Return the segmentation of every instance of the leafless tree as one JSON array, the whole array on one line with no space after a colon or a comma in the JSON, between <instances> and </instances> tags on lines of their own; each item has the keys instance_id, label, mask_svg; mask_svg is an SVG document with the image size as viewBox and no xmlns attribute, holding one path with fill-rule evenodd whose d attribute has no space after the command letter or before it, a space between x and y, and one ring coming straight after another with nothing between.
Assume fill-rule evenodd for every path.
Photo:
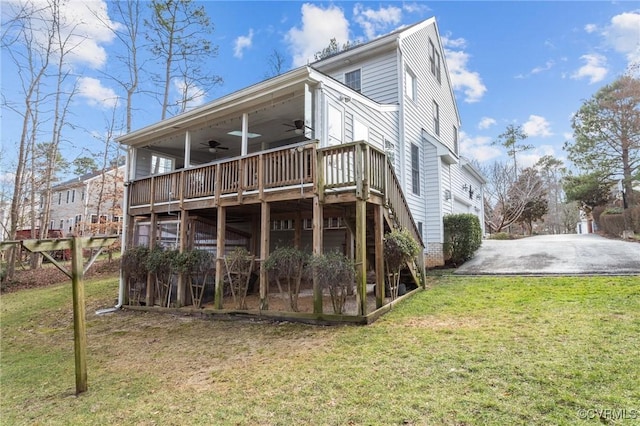
<instances>
[{"instance_id":1,"label":"leafless tree","mask_svg":"<svg viewBox=\"0 0 640 426\"><path fill-rule=\"evenodd\" d=\"M213 28L203 6L197 6L190 0L152 0L150 4L151 10L151 19L144 21L150 32L145 35L150 43L151 52L162 66L163 74L156 76L157 83L161 83L163 90L161 96L161 120L165 119L171 105L181 113L188 107L189 103L196 101L203 96L212 87L222 82L221 77L214 75L207 64L206 60L217 56L218 48L205 36L211 33ZM172 85L177 86L181 95L177 102L171 103L169 98Z\"/></svg>"}]
</instances>

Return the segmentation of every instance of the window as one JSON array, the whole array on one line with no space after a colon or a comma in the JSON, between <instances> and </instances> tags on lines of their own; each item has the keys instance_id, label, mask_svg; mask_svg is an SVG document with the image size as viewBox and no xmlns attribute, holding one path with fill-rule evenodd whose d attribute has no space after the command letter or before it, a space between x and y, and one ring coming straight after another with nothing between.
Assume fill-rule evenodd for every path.
<instances>
[{"instance_id":1,"label":"window","mask_svg":"<svg viewBox=\"0 0 640 426\"><path fill-rule=\"evenodd\" d=\"M153 153L152 158L152 162L151 166L152 170L152 174L159 174L169 172L173 170L173 159L166 157L159 156Z\"/></svg>"},{"instance_id":2,"label":"window","mask_svg":"<svg viewBox=\"0 0 640 426\"><path fill-rule=\"evenodd\" d=\"M62 204L61 203L62 193L60 192L58 192L58 205Z\"/></svg>"},{"instance_id":3,"label":"window","mask_svg":"<svg viewBox=\"0 0 640 426\"><path fill-rule=\"evenodd\" d=\"M436 78L439 83L441 82L441 61L440 54L435 48L435 46L431 40L429 40L429 53L428 51L430 67L432 73Z\"/></svg>"},{"instance_id":4,"label":"window","mask_svg":"<svg viewBox=\"0 0 640 426\"><path fill-rule=\"evenodd\" d=\"M64 227L64 221L62 218L60 221L60 225L58 229L62 230Z\"/></svg>"},{"instance_id":5,"label":"window","mask_svg":"<svg viewBox=\"0 0 640 426\"><path fill-rule=\"evenodd\" d=\"M361 92L361 70L359 69L354 71L345 73L345 85L358 92Z\"/></svg>"},{"instance_id":6,"label":"window","mask_svg":"<svg viewBox=\"0 0 640 426\"><path fill-rule=\"evenodd\" d=\"M433 123L434 131L435 135L440 136L440 123L439 110L439 106L436 101L433 101Z\"/></svg>"},{"instance_id":7,"label":"window","mask_svg":"<svg viewBox=\"0 0 640 426\"><path fill-rule=\"evenodd\" d=\"M411 157L412 179L412 190L415 195L420 195L420 182L419 159L419 147L413 143L411 146Z\"/></svg>"},{"instance_id":8,"label":"window","mask_svg":"<svg viewBox=\"0 0 640 426\"><path fill-rule=\"evenodd\" d=\"M406 69L405 76L405 89L406 95L414 101L417 101L417 87L416 78L414 74L408 69Z\"/></svg>"},{"instance_id":9,"label":"window","mask_svg":"<svg viewBox=\"0 0 640 426\"><path fill-rule=\"evenodd\" d=\"M428 51L430 67L432 74L436 74L435 52L435 47L432 41L429 38L429 51Z\"/></svg>"},{"instance_id":10,"label":"window","mask_svg":"<svg viewBox=\"0 0 640 426\"><path fill-rule=\"evenodd\" d=\"M424 239L423 234L423 224L422 222L418 222L417 225L418 231L421 239Z\"/></svg>"},{"instance_id":11,"label":"window","mask_svg":"<svg viewBox=\"0 0 640 426\"><path fill-rule=\"evenodd\" d=\"M453 136L454 150L455 154L458 154L459 152L458 139L458 130L456 126L454 124L453 129Z\"/></svg>"},{"instance_id":12,"label":"window","mask_svg":"<svg viewBox=\"0 0 640 426\"><path fill-rule=\"evenodd\" d=\"M66 203L68 204L70 201L70 192L68 189L66 192Z\"/></svg>"},{"instance_id":13,"label":"window","mask_svg":"<svg viewBox=\"0 0 640 426\"><path fill-rule=\"evenodd\" d=\"M94 224L98 223L98 216L96 214L92 214L91 217L91 223Z\"/></svg>"},{"instance_id":14,"label":"window","mask_svg":"<svg viewBox=\"0 0 640 426\"><path fill-rule=\"evenodd\" d=\"M74 190L76 189L72 190L71 199L71 203L75 203L75 198L76 190Z\"/></svg>"},{"instance_id":15,"label":"window","mask_svg":"<svg viewBox=\"0 0 640 426\"><path fill-rule=\"evenodd\" d=\"M76 215L75 218L74 224L77 226L82 220L82 215Z\"/></svg>"}]
</instances>

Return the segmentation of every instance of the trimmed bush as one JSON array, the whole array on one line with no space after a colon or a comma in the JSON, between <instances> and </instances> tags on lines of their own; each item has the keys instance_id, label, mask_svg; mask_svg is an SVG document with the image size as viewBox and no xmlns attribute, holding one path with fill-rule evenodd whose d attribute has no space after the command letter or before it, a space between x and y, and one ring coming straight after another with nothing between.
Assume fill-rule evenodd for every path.
<instances>
[{"instance_id":1,"label":"trimmed bush","mask_svg":"<svg viewBox=\"0 0 640 426\"><path fill-rule=\"evenodd\" d=\"M623 213L610 213L606 211L600 215L600 221L601 229L607 234L613 236L618 237L622 236L623 232L627 228L625 225L625 219Z\"/></svg>"},{"instance_id":2,"label":"trimmed bush","mask_svg":"<svg viewBox=\"0 0 640 426\"><path fill-rule=\"evenodd\" d=\"M447 215L443 218L444 226L444 249L446 254L454 265L459 265L471 258L480 247L482 242L482 233L480 223L478 217L472 214L454 214L452 215Z\"/></svg>"},{"instance_id":3,"label":"trimmed bush","mask_svg":"<svg viewBox=\"0 0 640 426\"><path fill-rule=\"evenodd\" d=\"M384 235L384 248L383 248L386 271L391 299L398 298L400 285L400 273L405 264L415 258L420 252L420 246L407 230L405 228L401 229L396 229Z\"/></svg>"},{"instance_id":4,"label":"trimmed bush","mask_svg":"<svg viewBox=\"0 0 640 426\"><path fill-rule=\"evenodd\" d=\"M321 287L329 290L333 307L334 313L342 315L347 296L354 284L355 276L355 268L352 260L337 252L330 252L330 253L313 256L311 263L314 269L314 274Z\"/></svg>"},{"instance_id":5,"label":"trimmed bush","mask_svg":"<svg viewBox=\"0 0 640 426\"><path fill-rule=\"evenodd\" d=\"M281 295L284 295L283 283L286 287L291 310L295 312L299 311L298 306L298 297L302 280L307 268L308 258L307 254L293 247L280 247L271 253L269 257L264 264L264 268L271 273L276 282Z\"/></svg>"}]
</instances>

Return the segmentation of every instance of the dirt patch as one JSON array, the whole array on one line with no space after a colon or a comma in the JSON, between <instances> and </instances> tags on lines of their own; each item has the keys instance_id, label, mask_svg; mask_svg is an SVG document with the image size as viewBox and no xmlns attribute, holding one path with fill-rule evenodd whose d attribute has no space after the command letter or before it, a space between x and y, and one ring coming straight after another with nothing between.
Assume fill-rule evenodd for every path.
<instances>
[{"instance_id":1,"label":"dirt patch","mask_svg":"<svg viewBox=\"0 0 640 426\"><path fill-rule=\"evenodd\" d=\"M61 283L70 282L70 279L63 273L51 264L44 264L41 268L34 270L17 270L14 279L10 281L3 281L0 286L0 293L8 293L30 288L44 287ZM116 276L120 268L120 263L118 260L106 261L96 261L86 273L85 278L96 278ZM70 269L70 262L64 262L65 268Z\"/></svg>"}]
</instances>

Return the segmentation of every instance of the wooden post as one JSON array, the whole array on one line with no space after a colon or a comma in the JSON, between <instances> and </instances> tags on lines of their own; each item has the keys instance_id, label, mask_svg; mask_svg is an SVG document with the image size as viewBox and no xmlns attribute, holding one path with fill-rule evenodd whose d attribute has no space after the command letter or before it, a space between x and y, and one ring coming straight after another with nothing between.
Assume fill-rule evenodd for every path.
<instances>
[{"instance_id":1,"label":"wooden post","mask_svg":"<svg viewBox=\"0 0 640 426\"><path fill-rule=\"evenodd\" d=\"M146 300L146 306L154 306L156 297L155 290L156 286L157 278L154 273L149 272L147 275ZM157 214L152 212L150 218L149 247L149 251L156 247L157 243ZM162 291L158 288L159 293L157 296L159 300L161 298ZM160 300L160 305L167 302Z\"/></svg>"},{"instance_id":2,"label":"wooden post","mask_svg":"<svg viewBox=\"0 0 640 426\"><path fill-rule=\"evenodd\" d=\"M85 302L83 276L83 259L82 240L78 237L73 237L71 244L72 248L71 265L73 301L74 337L75 366L76 384L76 395L87 391L86 335L85 315Z\"/></svg>"},{"instance_id":3,"label":"wooden post","mask_svg":"<svg viewBox=\"0 0 640 426\"><path fill-rule=\"evenodd\" d=\"M219 206L217 210L217 231L216 268L215 290L214 299L214 305L215 309L223 309L224 266L225 245L226 243L225 239L226 233L226 207Z\"/></svg>"},{"instance_id":4,"label":"wooden post","mask_svg":"<svg viewBox=\"0 0 640 426\"><path fill-rule=\"evenodd\" d=\"M367 202L359 199L356 202L356 227L355 250L356 257L355 261L356 271L356 283L357 295L358 315L366 315L367 312L366 287L366 212Z\"/></svg>"},{"instance_id":5,"label":"wooden post","mask_svg":"<svg viewBox=\"0 0 640 426\"><path fill-rule=\"evenodd\" d=\"M376 303L376 308L380 308L384 305L385 293L384 270L384 254L383 250L384 228L383 206L379 205L374 205L374 224L375 258L376 292L375 291Z\"/></svg>"},{"instance_id":6,"label":"wooden post","mask_svg":"<svg viewBox=\"0 0 640 426\"><path fill-rule=\"evenodd\" d=\"M323 207L318 196L314 196L313 201L313 217L312 221L313 225L313 255L321 255L323 252ZM322 289L314 271L313 276L313 305L314 313L319 314L323 313L323 296Z\"/></svg>"},{"instance_id":7,"label":"wooden post","mask_svg":"<svg viewBox=\"0 0 640 426\"><path fill-rule=\"evenodd\" d=\"M182 253L188 249L187 238L187 226L188 212L184 210L180 210L179 235L179 252ZM176 306L179 307L185 306L186 302L187 289L186 287L190 277L187 277L184 273L180 273L178 276L176 300Z\"/></svg>"},{"instance_id":8,"label":"wooden post","mask_svg":"<svg viewBox=\"0 0 640 426\"><path fill-rule=\"evenodd\" d=\"M260 271L260 287L259 292L260 296L259 307L260 310L268 310L268 290L269 282L268 271L265 269L264 264L268 257L270 252L269 245L270 247L270 205L266 202L261 202L261 220L260 233L261 237L260 241L260 258L261 262Z\"/></svg>"}]
</instances>

